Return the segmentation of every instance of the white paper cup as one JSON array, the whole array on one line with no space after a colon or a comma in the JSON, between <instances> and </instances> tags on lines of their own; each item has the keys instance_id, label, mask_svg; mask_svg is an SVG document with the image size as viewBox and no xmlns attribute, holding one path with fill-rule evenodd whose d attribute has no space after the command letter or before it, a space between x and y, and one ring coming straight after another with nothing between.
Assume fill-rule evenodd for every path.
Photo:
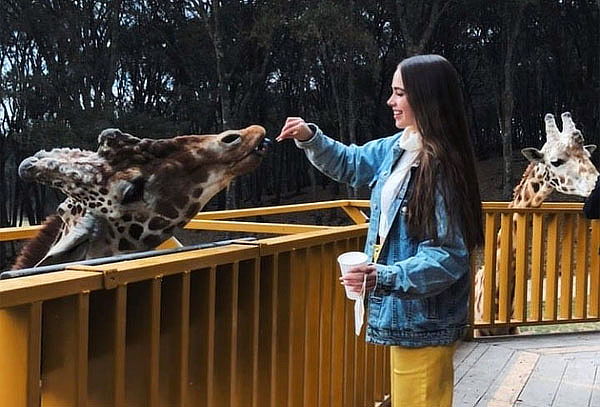
<instances>
[{"instance_id":1,"label":"white paper cup","mask_svg":"<svg viewBox=\"0 0 600 407\"><path fill-rule=\"evenodd\" d=\"M346 274L352 267L363 265L366 265L368 261L368 256L362 252L354 251L352 252L347 252L340 255L337 259L341 269L342 276ZM353 291L348 286L344 286L346 293L347 298L352 300L356 300L360 298L360 294Z\"/></svg>"}]
</instances>

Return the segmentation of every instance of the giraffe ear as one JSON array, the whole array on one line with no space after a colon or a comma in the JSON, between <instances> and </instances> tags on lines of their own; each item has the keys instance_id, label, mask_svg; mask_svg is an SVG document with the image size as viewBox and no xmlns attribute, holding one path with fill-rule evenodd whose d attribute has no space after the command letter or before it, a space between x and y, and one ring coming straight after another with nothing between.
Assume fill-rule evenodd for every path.
<instances>
[{"instance_id":1,"label":"giraffe ear","mask_svg":"<svg viewBox=\"0 0 600 407\"><path fill-rule=\"evenodd\" d=\"M593 144L589 144L591 145L585 145L584 147L588 152L590 155L596 150L597 146Z\"/></svg>"},{"instance_id":2,"label":"giraffe ear","mask_svg":"<svg viewBox=\"0 0 600 407\"><path fill-rule=\"evenodd\" d=\"M124 205L129 203L136 202L143 199L144 191L145 180L142 176L138 176L129 181L123 193L123 197L121 203Z\"/></svg>"},{"instance_id":3,"label":"giraffe ear","mask_svg":"<svg viewBox=\"0 0 600 407\"><path fill-rule=\"evenodd\" d=\"M522 154L531 162L538 162L543 160L544 156L544 154L539 150L535 148L531 147L527 148L525 148L521 150Z\"/></svg>"}]
</instances>

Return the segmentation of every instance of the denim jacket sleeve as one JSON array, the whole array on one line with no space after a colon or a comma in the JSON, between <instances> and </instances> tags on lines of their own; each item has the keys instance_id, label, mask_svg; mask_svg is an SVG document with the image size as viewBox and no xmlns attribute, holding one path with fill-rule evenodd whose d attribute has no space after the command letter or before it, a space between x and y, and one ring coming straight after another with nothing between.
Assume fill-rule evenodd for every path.
<instances>
[{"instance_id":1,"label":"denim jacket sleeve","mask_svg":"<svg viewBox=\"0 0 600 407\"><path fill-rule=\"evenodd\" d=\"M418 242L415 255L389 265L377 264L377 280L375 291L381 290L404 299L415 299L424 298L438 294L446 289L463 277L470 270L469 253L460 230L449 234L446 208L443 198L439 190L436 194L436 216L438 239L436 243L433 239L428 239Z\"/></svg>"},{"instance_id":2,"label":"denim jacket sleeve","mask_svg":"<svg viewBox=\"0 0 600 407\"><path fill-rule=\"evenodd\" d=\"M590 195L586 198L583 209L585 217L589 219L600 219L600 176L599 176L596 183L595 187Z\"/></svg>"},{"instance_id":3,"label":"denim jacket sleeve","mask_svg":"<svg viewBox=\"0 0 600 407\"><path fill-rule=\"evenodd\" d=\"M393 136L371 141L361 146L353 145L347 146L327 136L313 123L309 124L315 135L307 141L302 142L295 140L297 146L305 151L306 156L312 164L324 174L337 181L356 187L368 184L375 179L384 157L390 152L398 137Z\"/></svg>"}]
</instances>

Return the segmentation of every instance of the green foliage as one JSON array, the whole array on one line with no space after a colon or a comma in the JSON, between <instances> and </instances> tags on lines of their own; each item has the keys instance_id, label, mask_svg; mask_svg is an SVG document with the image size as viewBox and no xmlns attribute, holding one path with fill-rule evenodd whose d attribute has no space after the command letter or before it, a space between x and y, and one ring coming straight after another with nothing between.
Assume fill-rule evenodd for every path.
<instances>
[{"instance_id":1,"label":"green foliage","mask_svg":"<svg viewBox=\"0 0 600 407\"><path fill-rule=\"evenodd\" d=\"M333 138L360 143L395 132L386 103L392 73L400 60L413 52L444 54L457 68L463 80L474 139L479 156L500 155L499 121L507 27L513 17L517 1L439 0L345 0L267 0L222 2L214 0L83 0L77 1L15 0L0 2L0 136L10 140L0 152L0 161L18 160L13 151L29 153L41 148L72 146L94 149L97 134L105 127L116 127L141 137L166 137L186 133L209 133L219 131L225 123L237 127L260 122L274 136L288 115L300 115L321 125ZM528 1L515 52L513 90L515 106L512 122L514 147L540 146L544 113L571 110L589 143L600 143L600 25L598 3L594 0ZM303 188L310 182L305 160L292 146L277 146L271 161L256 175L268 184L263 188L278 195ZM1 176L7 186L19 182L6 170Z\"/></svg>"}]
</instances>

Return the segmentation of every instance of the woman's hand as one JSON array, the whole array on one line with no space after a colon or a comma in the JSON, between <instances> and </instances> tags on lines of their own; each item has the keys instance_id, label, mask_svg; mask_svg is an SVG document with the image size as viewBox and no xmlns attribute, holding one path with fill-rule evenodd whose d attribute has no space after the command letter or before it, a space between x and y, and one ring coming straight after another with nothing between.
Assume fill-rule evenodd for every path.
<instances>
[{"instance_id":1,"label":"woman's hand","mask_svg":"<svg viewBox=\"0 0 600 407\"><path fill-rule=\"evenodd\" d=\"M288 117L279 135L275 140L279 142L286 139L295 139L299 141L306 141L313 137L313 133L312 131L301 117Z\"/></svg>"},{"instance_id":2,"label":"woman's hand","mask_svg":"<svg viewBox=\"0 0 600 407\"><path fill-rule=\"evenodd\" d=\"M365 292L368 292L374 289L376 284L376 267L372 264L367 264L369 265L356 266L350 269L346 274L339 278L340 282L344 285L350 287L351 291L358 293L361 292L364 280L366 278Z\"/></svg>"}]
</instances>

